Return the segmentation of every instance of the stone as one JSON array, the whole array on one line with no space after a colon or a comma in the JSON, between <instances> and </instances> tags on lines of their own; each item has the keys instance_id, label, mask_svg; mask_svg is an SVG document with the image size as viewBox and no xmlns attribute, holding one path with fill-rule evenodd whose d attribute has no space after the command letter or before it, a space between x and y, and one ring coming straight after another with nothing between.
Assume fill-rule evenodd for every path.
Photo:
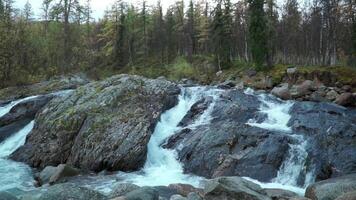
<instances>
[{"instance_id":1,"label":"stone","mask_svg":"<svg viewBox=\"0 0 356 200\"><path fill-rule=\"evenodd\" d=\"M272 94L284 100L287 100L291 98L291 95L288 88L288 84L283 84L283 85L276 87L273 88L271 92L271 94Z\"/></svg>"},{"instance_id":2,"label":"stone","mask_svg":"<svg viewBox=\"0 0 356 200\"><path fill-rule=\"evenodd\" d=\"M138 76L124 75L118 75L102 81L94 82L78 88L71 95L53 99L35 117L36 125L27 138L26 143L11 155L12 159L26 163L34 167L43 168L49 165L68 164L81 169L98 172L106 169L112 171L131 171L140 169L146 161L147 144L162 112L176 105L180 90L177 85L169 81L149 79Z\"/></svg>"},{"instance_id":3,"label":"stone","mask_svg":"<svg viewBox=\"0 0 356 200\"><path fill-rule=\"evenodd\" d=\"M339 94L333 89L331 89L328 93L327 91L326 98L330 101L334 101L337 97L338 99Z\"/></svg>"},{"instance_id":4,"label":"stone","mask_svg":"<svg viewBox=\"0 0 356 200\"><path fill-rule=\"evenodd\" d=\"M294 98L302 97L306 95L311 94L313 90L315 90L314 82L310 80L305 80L304 82L299 85L293 85L290 90L291 96Z\"/></svg>"},{"instance_id":5,"label":"stone","mask_svg":"<svg viewBox=\"0 0 356 200\"><path fill-rule=\"evenodd\" d=\"M211 180L207 181L204 190L205 196L203 197L207 200L221 200L225 199L234 200L270 200L269 196L266 196L261 187L255 184L240 177L221 177Z\"/></svg>"},{"instance_id":6,"label":"stone","mask_svg":"<svg viewBox=\"0 0 356 200\"><path fill-rule=\"evenodd\" d=\"M192 192L188 194L187 199L190 200L203 200L203 199L199 194Z\"/></svg>"},{"instance_id":7,"label":"stone","mask_svg":"<svg viewBox=\"0 0 356 200\"><path fill-rule=\"evenodd\" d=\"M333 200L344 195L349 192L355 191L356 189L356 174L349 174L351 175L346 175L341 177L333 178L318 182L315 183L307 187L305 195L305 197L309 198L313 200Z\"/></svg>"},{"instance_id":8,"label":"stone","mask_svg":"<svg viewBox=\"0 0 356 200\"><path fill-rule=\"evenodd\" d=\"M228 80L224 82L219 84L217 87L221 89L230 89L234 87L236 86L234 85L236 85L234 81L230 80Z\"/></svg>"},{"instance_id":9,"label":"stone","mask_svg":"<svg viewBox=\"0 0 356 200\"><path fill-rule=\"evenodd\" d=\"M57 166L56 169L50 178L49 181L50 184L54 184L59 182L65 178L68 177L76 176L76 175L80 174L80 171L77 169L70 166L66 164L61 164Z\"/></svg>"},{"instance_id":10,"label":"stone","mask_svg":"<svg viewBox=\"0 0 356 200\"><path fill-rule=\"evenodd\" d=\"M130 192L125 195L125 200L159 200L159 195L158 191L153 188L149 187L142 187L138 189Z\"/></svg>"},{"instance_id":11,"label":"stone","mask_svg":"<svg viewBox=\"0 0 356 200\"><path fill-rule=\"evenodd\" d=\"M135 190L140 188L140 187L134 184L130 183L119 183L119 185L118 183L110 193L109 197L112 198L123 196L128 193Z\"/></svg>"},{"instance_id":12,"label":"stone","mask_svg":"<svg viewBox=\"0 0 356 200\"><path fill-rule=\"evenodd\" d=\"M291 75L296 73L297 72L297 68L295 67L288 67L286 71L287 73L287 74Z\"/></svg>"},{"instance_id":13,"label":"stone","mask_svg":"<svg viewBox=\"0 0 356 200\"><path fill-rule=\"evenodd\" d=\"M108 199L102 194L98 192L83 187L79 187L73 184L65 183L63 184L59 184L49 187L44 190L38 190L35 192L28 193L24 195L23 195L21 199L26 200L67 200L71 199L76 200L104 200Z\"/></svg>"},{"instance_id":14,"label":"stone","mask_svg":"<svg viewBox=\"0 0 356 200\"><path fill-rule=\"evenodd\" d=\"M343 194L337 198L335 199L338 200L356 200L356 190L353 190L355 191L344 193L346 194Z\"/></svg>"},{"instance_id":15,"label":"stone","mask_svg":"<svg viewBox=\"0 0 356 200\"><path fill-rule=\"evenodd\" d=\"M271 197L273 199L288 199L292 197L298 197L298 194L295 193L291 191L280 189L264 189L265 193L266 191L267 196Z\"/></svg>"},{"instance_id":16,"label":"stone","mask_svg":"<svg viewBox=\"0 0 356 200\"><path fill-rule=\"evenodd\" d=\"M44 168L39 174L37 178L39 181L40 185L42 185L48 183L49 183L51 176L52 176L56 173L57 169L57 167L52 166L48 166Z\"/></svg>"},{"instance_id":17,"label":"stone","mask_svg":"<svg viewBox=\"0 0 356 200\"><path fill-rule=\"evenodd\" d=\"M178 194L183 196L187 196L189 193L194 192L201 194L203 194L203 190L201 189L196 188L191 185L185 184L170 184L168 187L177 191Z\"/></svg>"},{"instance_id":18,"label":"stone","mask_svg":"<svg viewBox=\"0 0 356 200\"><path fill-rule=\"evenodd\" d=\"M356 100L353 95L352 93L343 93L339 96L338 96L334 102L334 103L344 106L350 106L354 105Z\"/></svg>"},{"instance_id":19,"label":"stone","mask_svg":"<svg viewBox=\"0 0 356 200\"><path fill-rule=\"evenodd\" d=\"M170 199L171 200L186 200L188 199L180 195L176 194L176 195L171 196Z\"/></svg>"},{"instance_id":20,"label":"stone","mask_svg":"<svg viewBox=\"0 0 356 200\"><path fill-rule=\"evenodd\" d=\"M343 87L342 85L342 90L344 90L346 92L352 92L352 87L349 85L344 85Z\"/></svg>"}]
</instances>

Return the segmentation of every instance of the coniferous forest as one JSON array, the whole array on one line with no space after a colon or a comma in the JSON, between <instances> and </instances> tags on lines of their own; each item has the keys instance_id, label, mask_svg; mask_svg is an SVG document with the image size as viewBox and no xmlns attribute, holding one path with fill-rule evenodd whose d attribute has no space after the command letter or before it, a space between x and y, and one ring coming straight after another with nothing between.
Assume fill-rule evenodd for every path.
<instances>
[{"instance_id":1,"label":"coniferous forest","mask_svg":"<svg viewBox=\"0 0 356 200\"><path fill-rule=\"evenodd\" d=\"M167 71L181 71L186 74L195 73L188 66L192 64L210 63L212 70L197 70L201 73L215 72L245 65L253 66L258 70L267 70L278 64L286 65L319 66L356 66L356 4L354 0L310 0L302 4L296 0L287 0L280 4L273 0L242 0L235 2L228 0L218 0L210 1L202 0L190 1L187 6L181 1L177 1L166 10L163 10L159 0L156 5L149 5L144 1L139 4L132 4L118 0L105 14L101 19L93 19L89 0L84 3L74 0L43 0L41 18L35 17L29 0L22 10L14 7L14 0L0 0L0 87L29 83L62 74L85 72L97 77L115 72L143 73L149 76L167 75Z\"/></svg>"}]
</instances>

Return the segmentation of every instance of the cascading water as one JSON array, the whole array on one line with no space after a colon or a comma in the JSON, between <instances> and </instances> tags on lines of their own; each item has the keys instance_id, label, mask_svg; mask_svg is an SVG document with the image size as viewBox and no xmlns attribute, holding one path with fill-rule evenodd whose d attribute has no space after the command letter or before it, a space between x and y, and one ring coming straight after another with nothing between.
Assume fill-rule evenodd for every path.
<instances>
[{"instance_id":1,"label":"cascading water","mask_svg":"<svg viewBox=\"0 0 356 200\"><path fill-rule=\"evenodd\" d=\"M271 188L283 188L294 191L300 194L304 194L305 190L298 185L298 180L301 174L306 174L305 179L304 188L308 184L313 181L313 177L312 172L305 173L305 165L308 154L306 150L307 142L303 136L299 135L291 134L292 132L291 128L287 126L291 117L289 111L293 104L292 102L277 101L274 97L263 94L259 94L258 97L262 104L260 110L260 112L267 115L267 119L260 123L259 123L254 119L249 120L247 124L261 128L270 130L274 130L282 132L289 134L297 141L293 144L289 144L288 158L282 164L278 172L277 177L273 181L273 183L261 183L255 180L252 181L259 183L262 187ZM252 91L248 90L244 92L249 95L254 95ZM248 178L246 179L253 180ZM267 99L270 97L271 99Z\"/></svg>"},{"instance_id":2,"label":"cascading water","mask_svg":"<svg viewBox=\"0 0 356 200\"><path fill-rule=\"evenodd\" d=\"M25 144L26 136L30 133L34 126L34 121L32 121L24 127L19 131L15 133L9 137L0 144L0 191L2 191L16 188L23 190L28 190L33 188L33 181L32 171L30 167L25 164L13 161L7 159L9 155L10 155L15 151L21 146ZM22 102L36 98L37 96L31 96L25 98L14 101L4 106L0 107L0 117L6 115L14 107L18 104ZM73 90L66 90L58 92L52 94L56 96L61 96L69 94Z\"/></svg>"},{"instance_id":3,"label":"cascading water","mask_svg":"<svg viewBox=\"0 0 356 200\"><path fill-rule=\"evenodd\" d=\"M179 96L179 101L177 105L171 109L163 113L160 120L156 126L153 134L148 144L148 151L147 160L141 174L128 174L127 180L131 181L136 184L142 186L149 186L168 185L172 183L187 183L193 185L198 186L201 178L199 177L188 175L183 173L183 166L177 159L177 154L175 150L165 149L161 147L162 143L171 136L182 128L178 126L179 123L190 109L193 104L204 97L212 96L216 100L219 90L215 89L209 89L205 87L193 87L189 88L182 88L182 92ZM209 112L212 110L213 102L206 111L196 120L195 125L206 123L209 119Z\"/></svg>"},{"instance_id":4,"label":"cascading water","mask_svg":"<svg viewBox=\"0 0 356 200\"><path fill-rule=\"evenodd\" d=\"M22 129L8 138L0 144L0 191L14 188L25 189L23 190L33 187L33 178L30 167L24 164L12 161L7 159L8 156L25 143L26 136L32 129L34 125L34 121L32 121ZM0 111L9 110L7 106L4 107L0 107ZM11 103L12 107L17 104ZM17 101L18 103L21 101Z\"/></svg>"}]
</instances>

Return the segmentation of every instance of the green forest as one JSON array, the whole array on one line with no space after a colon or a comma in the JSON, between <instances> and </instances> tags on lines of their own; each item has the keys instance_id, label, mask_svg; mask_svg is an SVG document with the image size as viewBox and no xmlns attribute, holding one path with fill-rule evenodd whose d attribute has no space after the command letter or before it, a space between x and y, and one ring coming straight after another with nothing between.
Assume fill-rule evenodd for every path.
<instances>
[{"instance_id":1,"label":"green forest","mask_svg":"<svg viewBox=\"0 0 356 200\"><path fill-rule=\"evenodd\" d=\"M280 4L273 0L243 0L235 2L228 0L207 1L203 0L191 1L186 5L181 1L177 1L166 10L162 8L160 0L156 5L148 5L145 0L140 4L132 4L118 0L105 14L101 19L93 19L89 0L83 3L76 0L43 0L41 18L35 18L29 1L22 9L15 8L13 0L0 0L0 87L32 83L59 75L83 73L97 79L117 73L127 73L144 75L150 77L165 76L172 79L200 76L208 77L219 71L251 67L259 71L268 71L275 67L292 65L325 67L329 66L356 67L356 4L354 0L311 0L301 6L297 0L287 0Z\"/></svg>"}]
</instances>

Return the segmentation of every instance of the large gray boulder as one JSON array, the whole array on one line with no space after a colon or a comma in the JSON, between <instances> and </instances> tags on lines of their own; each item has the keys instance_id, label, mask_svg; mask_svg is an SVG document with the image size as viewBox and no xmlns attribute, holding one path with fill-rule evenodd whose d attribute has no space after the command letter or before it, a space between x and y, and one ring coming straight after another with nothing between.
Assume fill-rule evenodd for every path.
<instances>
[{"instance_id":1,"label":"large gray boulder","mask_svg":"<svg viewBox=\"0 0 356 200\"><path fill-rule=\"evenodd\" d=\"M211 180L207 181L204 190L205 195L203 199L210 200L271 200L262 189L260 186L244 179L240 177L221 177Z\"/></svg>"},{"instance_id":2,"label":"large gray boulder","mask_svg":"<svg viewBox=\"0 0 356 200\"><path fill-rule=\"evenodd\" d=\"M317 181L352 173L356 173L356 110L347 108L330 103L299 102L295 102L290 111L292 116L288 124L292 129L295 134L303 134L308 140L308 144L306 148L308 152L308 164L306 167L315 172L316 178Z\"/></svg>"},{"instance_id":3,"label":"large gray boulder","mask_svg":"<svg viewBox=\"0 0 356 200\"><path fill-rule=\"evenodd\" d=\"M130 183L119 183L121 184L117 184L111 192L110 191L109 197L112 198L123 196L128 193L133 191L139 189L140 187L134 184Z\"/></svg>"},{"instance_id":4,"label":"large gray boulder","mask_svg":"<svg viewBox=\"0 0 356 200\"><path fill-rule=\"evenodd\" d=\"M344 176L330 179L318 182L311 185L307 187L305 195L305 197L309 198L313 200L333 200L338 198L346 193L351 192L356 190L356 174L351 174Z\"/></svg>"},{"instance_id":5,"label":"large gray boulder","mask_svg":"<svg viewBox=\"0 0 356 200\"><path fill-rule=\"evenodd\" d=\"M34 191L36 192L30 192L26 194L21 197L21 200L74 200L105 200L108 198L107 197L100 193L89 189L88 188L80 187L77 186L72 184L65 183L63 184L58 184L45 189Z\"/></svg>"},{"instance_id":6,"label":"large gray boulder","mask_svg":"<svg viewBox=\"0 0 356 200\"><path fill-rule=\"evenodd\" d=\"M128 171L136 170L143 166L146 158L147 144L161 113L175 105L180 91L176 85L168 81L147 79L139 76L119 75L103 81L90 83L77 89L70 95L52 100L36 117L36 123L34 128L27 138L26 144L17 150L11 157L15 160L25 162L34 167L44 168L49 165L55 166L64 163L83 169L98 171L106 169Z\"/></svg>"},{"instance_id":7,"label":"large gray boulder","mask_svg":"<svg viewBox=\"0 0 356 200\"><path fill-rule=\"evenodd\" d=\"M70 166L66 164L61 164L56 167L50 166L48 166L42 170L37 178L40 184L40 185L48 183L50 184L54 184L65 181L66 178L78 175L80 172L79 170Z\"/></svg>"}]
</instances>

